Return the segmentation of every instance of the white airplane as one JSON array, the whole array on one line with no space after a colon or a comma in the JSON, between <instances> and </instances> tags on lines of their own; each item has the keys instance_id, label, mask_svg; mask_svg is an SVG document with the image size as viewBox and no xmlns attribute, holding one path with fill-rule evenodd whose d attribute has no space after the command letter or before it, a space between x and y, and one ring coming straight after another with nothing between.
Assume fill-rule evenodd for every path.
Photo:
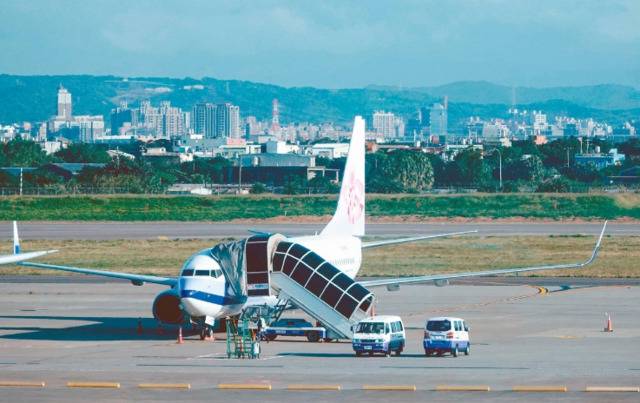
<instances>
[{"instance_id":1,"label":"white airplane","mask_svg":"<svg viewBox=\"0 0 640 403\"><path fill-rule=\"evenodd\" d=\"M46 255L48 254L57 252L57 250L36 251L32 252L22 253L21 250L19 237L18 233L17 222L13 220L13 254L7 255L0 255L0 265L7 264L16 263Z\"/></svg>"},{"instance_id":2,"label":"white airplane","mask_svg":"<svg viewBox=\"0 0 640 403\"><path fill-rule=\"evenodd\" d=\"M153 316L164 323L179 324L188 316L191 320L202 325L201 338L207 334L216 320L241 314L244 309L253 306L275 305L293 297L294 281L323 301L305 308L311 315L329 307L349 318L359 309L365 313L371 308L373 297L366 287L387 286L391 291L403 284L434 282L438 285L445 285L449 279L478 276L485 276L544 270L572 269L586 266L595 260L606 228L606 222L590 257L584 262L459 273L354 281L361 266L363 249L464 234L477 231L460 232L369 242L360 240L365 234L365 123L361 117L356 117L336 212L329 223L319 234L299 237L289 237L279 234L258 233L244 240L220 244L198 252L187 259L178 277L162 277L29 262L22 263L24 266L73 272L129 280L135 285L150 283L166 285L169 289L159 294L153 302ZM269 278L279 278L280 283L275 285ZM288 285L291 291L281 290Z\"/></svg>"}]
</instances>

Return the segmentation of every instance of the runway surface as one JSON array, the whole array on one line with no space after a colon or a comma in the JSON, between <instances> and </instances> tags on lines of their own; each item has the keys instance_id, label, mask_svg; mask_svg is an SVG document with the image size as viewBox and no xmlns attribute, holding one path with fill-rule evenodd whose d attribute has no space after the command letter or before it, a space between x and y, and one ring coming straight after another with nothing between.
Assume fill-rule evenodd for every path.
<instances>
[{"instance_id":1,"label":"runway surface","mask_svg":"<svg viewBox=\"0 0 640 403\"><path fill-rule=\"evenodd\" d=\"M163 237L174 239L186 239L248 236L250 230L274 233L280 233L291 236L308 235L321 231L323 224L288 223L282 224L212 223L190 222L63 222L24 222L19 224L20 234L22 239L79 240L148 239ZM409 223L367 224L366 231L368 236L382 237L409 236L477 230L479 235L490 236L540 235L597 235L601 229L602 223L568 223L560 222L538 223L521 222L517 223L458 223L427 222L423 223ZM611 223L606 232L610 235L640 235L640 224ZM11 226L9 222L0 223L0 240L11 239Z\"/></svg>"},{"instance_id":2,"label":"runway surface","mask_svg":"<svg viewBox=\"0 0 640 403\"><path fill-rule=\"evenodd\" d=\"M397 293L375 288L378 314L400 314L407 328L408 346L401 357L354 358L349 342L313 343L291 338L262 344L263 354L259 360L231 360L226 358L224 340L202 342L189 333L184 344L175 344L176 328L165 328L165 334L158 334L150 310L154 296L165 288L152 285L136 287L124 282L67 283L60 281L37 283L15 278L13 282L0 282L0 380L45 381L46 388L1 388L3 401L160 400L166 401L252 399L263 401L319 400L324 401L425 401L511 401L515 400L546 401L637 401L639 393L584 393L585 386L640 386L640 326L637 301L640 297L640 288L620 280L616 283L598 280L548 280L548 293L539 293L531 279L486 278L478 285L460 285L440 288L427 285L402 287ZM429 317L444 315L464 317L471 326L472 351L470 356L424 358L421 344L424 321ZM517 393L510 390L517 385L560 385L568 387L568 393ZM120 382L121 389L74 389L66 387L68 381ZM228 391L216 389L220 383L271 384L272 391ZM435 386L442 385L489 385L492 392L435 392ZM285 390L289 384L341 385L342 391L293 392ZM365 392L360 389L365 385L416 385L416 392ZM192 390L141 390L138 383L191 383ZM615 332L604 333L605 312L612 313ZM143 334L136 333L137 318L142 318ZM301 316L300 312L288 312L286 316Z\"/></svg>"}]
</instances>

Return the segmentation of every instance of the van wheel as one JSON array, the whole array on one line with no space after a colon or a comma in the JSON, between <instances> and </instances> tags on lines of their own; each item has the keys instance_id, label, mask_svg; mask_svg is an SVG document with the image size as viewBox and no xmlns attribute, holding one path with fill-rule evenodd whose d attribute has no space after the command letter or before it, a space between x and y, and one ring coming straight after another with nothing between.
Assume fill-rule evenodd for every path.
<instances>
[{"instance_id":1,"label":"van wheel","mask_svg":"<svg viewBox=\"0 0 640 403\"><path fill-rule=\"evenodd\" d=\"M368 353L368 354L370 357L373 356L373 352L371 351L369 352Z\"/></svg>"},{"instance_id":2,"label":"van wheel","mask_svg":"<svg viewBox=\"0 0 640 403\"><path fill-rule=\"evenodd\" d=\"M431 356L432 352L431 350L425 349L424 352L427 357Z\"/></svg>"},{"instance_id":3,"label":"van wheel","mask_svg":"<svg viewBox=\"0 0 640 403\"><path fill-rule=\"evenodd\" d=\"M457 357L458 355L458 349L457 345L452 348L451 353L453 357Z\"/></svg>"},{"instance_id":4,"label":"van wheel","mask_svg":"<svg viewBox=\"0 0 640 403\"><path fill-rule=\"evenodd\" d=\"M390 357L391 353L391 350L388 348L384 353L386 357Z\"/></svg>"},{"instance_id":5,"label":"van wheel","mask_svg":"<svg viewBox=\"0 0 640 403\"><path fill-rule=\"evenodd\" d=\"M398 356L400 356L402 352L402 349L399 349L395 351L395 355Z\"/></svg>"},{"instance_id":6,"label":"van wheel","mask_svg":"<svg viewBox=\"0 0 640 403\"><path fill-rule=\"evenodd\" d=\"M357 351L355 353L356 357L361 357L362 353L363 352Z\"/></svg>"},{"instance_id":7,"label":"van wheel","mask_svg":"<svg viewBox=\"0 0 640 403\"><path fill-rule=\"evenodd\" d=\"M466 347L464 351L464 353L467 357L470 353L470 343L467 343Z\"/></svg>"}]
</instances>

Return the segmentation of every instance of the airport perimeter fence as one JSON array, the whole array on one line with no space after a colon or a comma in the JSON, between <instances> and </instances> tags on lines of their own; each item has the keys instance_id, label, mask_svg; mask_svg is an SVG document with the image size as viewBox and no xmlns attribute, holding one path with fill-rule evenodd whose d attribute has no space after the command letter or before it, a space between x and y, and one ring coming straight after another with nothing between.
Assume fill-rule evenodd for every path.
<instances>
[{"instance_id":1,"label":"airport perimeter fence","mask_svg":"<svg viewBox=\"0 0 640 403\"><path fill-rule=\"evenodd\" d=\"M128 194L137 195L175 195L208 196L251 194L251 185L244 185L240 188L236 185L224 185L222 186L206 186L207 192L194 192L187 190L174 190L166 189L155 191L142 191L138 188L118 187L80 187L68 188L55 186L49 187L25 187L21 189L17 187L0 187L0 196L62 196L85 195L124 195ZM585 186L578 189L571 188L570 193L640 193L640 186ZM436 188L414 194L433 195L486 193L476 188L456 187ZM328 194L335 195L337 192L314 188L303 188L294 193L300 195L323 195ZM283 187L268 187L262 194L288 194ZM497 191L487 193L514 193L515 192L501 192ZM522 191L518 193L537 193L532 191ZM548 192L552 194L561 194L564 192Z\"/></svg>"}]
</instances>

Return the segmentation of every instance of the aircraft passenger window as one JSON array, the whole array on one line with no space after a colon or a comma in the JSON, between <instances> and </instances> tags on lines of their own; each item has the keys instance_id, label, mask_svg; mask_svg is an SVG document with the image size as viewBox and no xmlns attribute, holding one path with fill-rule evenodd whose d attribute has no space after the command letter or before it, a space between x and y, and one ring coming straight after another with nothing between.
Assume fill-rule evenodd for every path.
<instances>
[{"instance_id":1,"label":"aircraft passenger window","mask_svg":"<svg viewBox=\"0 0 640 403\"><path fill-rule=\"evenodd\" d=\"M196 270L195 273L196 276L210 276L210 271L208 270Z\"/></svg>"},{"instance_id":2,"label":"aircraft passenger window","mask_svg":"<svg viewBox=\"0 0 640 403\"><path fill-rule=\"evenodd\" d=\"M185 269L187 270L183 270L182 275L183 276L193 276L194 272L194 270L190 269Z\"/></svg>"},{"instance_id":3,"label":"aircraft passenger window","mask_svg":"<svg viewBox=\"0 0 640 403\"><path fill-rule=\"evenodd\" d=\"M335 284L340 288L344 290L345 290L354 282L349 277L342 273L340 273L331 281Z\"/></svg>"}]
</instances>

